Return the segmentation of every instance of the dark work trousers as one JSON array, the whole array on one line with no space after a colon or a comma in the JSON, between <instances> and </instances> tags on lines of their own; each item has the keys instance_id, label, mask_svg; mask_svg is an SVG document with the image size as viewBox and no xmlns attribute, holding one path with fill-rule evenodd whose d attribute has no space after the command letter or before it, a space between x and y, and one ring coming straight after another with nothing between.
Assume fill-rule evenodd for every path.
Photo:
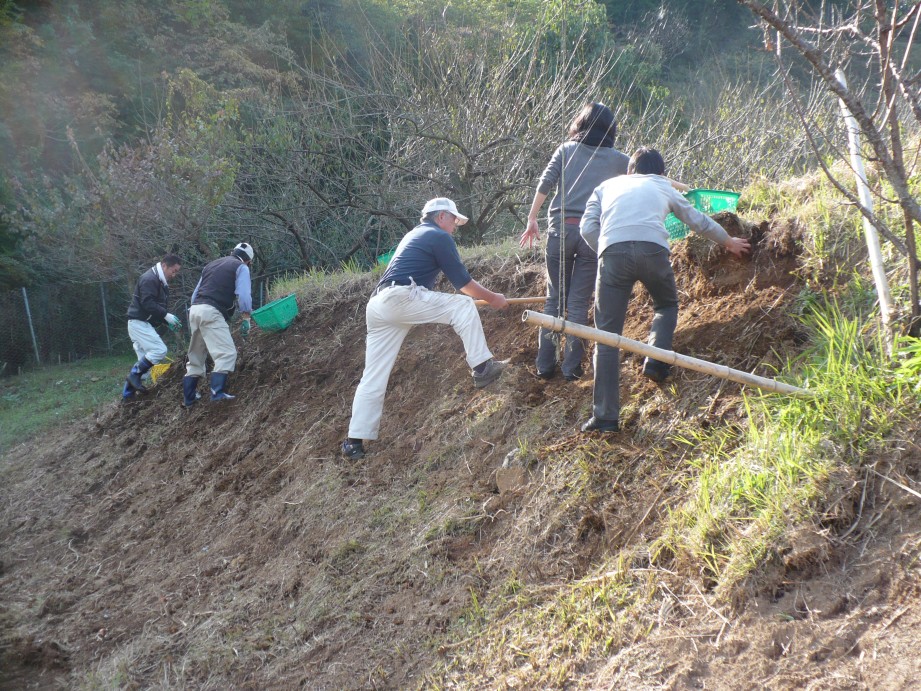
<instances>
[{"instance_id":1,"label":"dark work trousers","mask_svg":"<svg viewBox=\"0 0 921 691\"><path fill-rule=\"evenodd\" d=\"M676 286L668 249L656 243L633 241L609 245L600 256L596 290L595 317L596 329L622 334L628 306L634 284L637 280L643 284L651 296L655 312L648 341L650 345L671 351L678 314L678 302ZM619 349L599 343L596 347L594 369L593 417L603 420L619 420Z\"/></svg>"},{"instance_id":2,"label":"dark work trousers","mask_svg":"<svg viewBox=\"0 0 921 691\"><path fill-rule=\"evenodd\" d=\"M596 254L580 236L578 220L564 224L563 232L551 226L548 236L545 259L548 276L548 296L544 309L545 314L557 317L564 317L561 305L566 305L565 319L578 324L587 325L589 308L591 304L593 287L595 283L598 263ZM556 333L540 328L536 365L538 372L552 372L556 365ZM561 367L563 375L578 375L584 354L585 345L583 340L572 336L566 336L566 345ZM560 273L561 259L563 263L563 285L560 285ZM564 249L561 257L561 243Z\"/></svg>"}]
</instances>

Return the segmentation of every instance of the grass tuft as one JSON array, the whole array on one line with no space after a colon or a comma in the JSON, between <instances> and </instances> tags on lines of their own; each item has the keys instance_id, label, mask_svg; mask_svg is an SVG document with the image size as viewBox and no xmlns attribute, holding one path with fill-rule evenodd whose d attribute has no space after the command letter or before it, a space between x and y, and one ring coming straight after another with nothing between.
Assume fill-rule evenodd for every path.
<instances>
[{"instance_id":1,"label":"grass tuft","mask_svg":"<svg viewBox=\"0 0 921 691\"><path fill-rule=\"evenodd\" d=\"M861 326L863 319L845 316L835 304L822 311L814 311L804 317L804 324L812 335L813 347L800 357L801 384L815 395L811 398L796 398L765 394L750 395L744 400L752 423L740 438L725 429L687 433L681 441L699 451L693 463L698 472L690 499L671 516L671 524L651 549L655 562L703 563L705 577L721 596L731 597L734 590L768 559L782 557L784 536L804 522L821 521L820 510L844 473L854 470L873 452L885 446L885 436L897 419L894 411L900 411L905 388L889 366L885 347L877 334L867 335Z\"/></svg>"}]
</instances>

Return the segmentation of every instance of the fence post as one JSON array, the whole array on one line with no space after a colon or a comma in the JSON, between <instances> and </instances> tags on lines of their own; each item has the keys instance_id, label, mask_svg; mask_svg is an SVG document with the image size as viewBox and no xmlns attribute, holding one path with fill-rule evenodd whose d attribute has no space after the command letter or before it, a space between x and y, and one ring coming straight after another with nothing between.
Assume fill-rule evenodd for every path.
<instances>
[{"instance_id":1,"label":"fence post","mask_svg":"<svg viewBox=\"0 0 921 691\"><path fill-rule=\"evenodd\" d=\"M102 304L103 318L106 338L107 346L107 352L111 354L112 349L111 346L107 315L107 310L104 286L104 282L100 282L100 291Z\"/></svg>"},{"instance_id":2,"label":"fence post","mask_svg":"<svg viewBox=\"0 0 921 691\"><path fill-rule=\"evenodd\" d=\"M27 319L28 322L37 365L41 365L40 360L39 351L33 325L31 313L26 289L23 285L22 290Z\"/></svg>"}]
</instances>

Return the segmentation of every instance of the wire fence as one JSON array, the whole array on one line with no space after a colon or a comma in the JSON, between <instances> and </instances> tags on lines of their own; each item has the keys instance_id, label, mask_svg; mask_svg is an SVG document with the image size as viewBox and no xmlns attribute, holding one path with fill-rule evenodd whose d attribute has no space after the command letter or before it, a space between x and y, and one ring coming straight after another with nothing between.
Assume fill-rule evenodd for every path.
<instances>
[{"instance_id":1,"label":"wire fence","mask_svg":"<svg viewBox=\"0 0 921 691\"><path fill-rule=\"evenodd\" d=\"M79 361L87 358L120 353L131 354L132 348L127 332L127 311L135 287L120 284L95 282L83 284L59 284L38 286L0 293L0 376L16 375L39 366ZM188 330L174 334L162 328L164 340L171 352L184 355ZM187 325L188 296L178 296L171 300L170 309ZM266 280L261 277L253 285L254 308L262 305L267 291Z\"/></svg>"}]
</instances>

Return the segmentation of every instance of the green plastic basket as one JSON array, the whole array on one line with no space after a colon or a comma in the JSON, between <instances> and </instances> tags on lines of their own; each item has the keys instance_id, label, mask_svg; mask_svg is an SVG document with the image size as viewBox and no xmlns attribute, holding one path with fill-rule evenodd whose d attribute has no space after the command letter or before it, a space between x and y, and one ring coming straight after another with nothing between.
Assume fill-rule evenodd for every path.
<instances>
[{"instance_id":1,"label":"green plastic basket","mask_svg":"<svg viewBox=\"0 0 921 691\"><path fill-rule=\"evenodd\" d=\"M394 248L387 252L378 256L377 261L379 265L384 267L388 266L390 261L393 257L397 248Z\"/></svg>"},{"instance_id":2,"label":"green plastic basket","mask_svg":"<svg viewBox=\"0 0 921 691\"><path fill-rule=\"evenodd\" d=\"M739 193L728 191L705 189L694 189L685 194L686 199L698 210L706 214L713 214L723 211L735 211L740 195ZM665 221L665 227L669 235L669 240L677 240L686 236L690 231L689 227L673 214L669 214Z\"/></svg>"},{"instance_id":3,"label":"green plastic basket","mask_svg":"<svg viewBox=\"0 0 921 691\"><path fill-rule=\"evenodd\" d=\"M276 332L284 330L291 324L298 313L298 308L295 295L292 294L272 302L252 312L251 316L263 331Z\"/></svg>"}]
</instances>

